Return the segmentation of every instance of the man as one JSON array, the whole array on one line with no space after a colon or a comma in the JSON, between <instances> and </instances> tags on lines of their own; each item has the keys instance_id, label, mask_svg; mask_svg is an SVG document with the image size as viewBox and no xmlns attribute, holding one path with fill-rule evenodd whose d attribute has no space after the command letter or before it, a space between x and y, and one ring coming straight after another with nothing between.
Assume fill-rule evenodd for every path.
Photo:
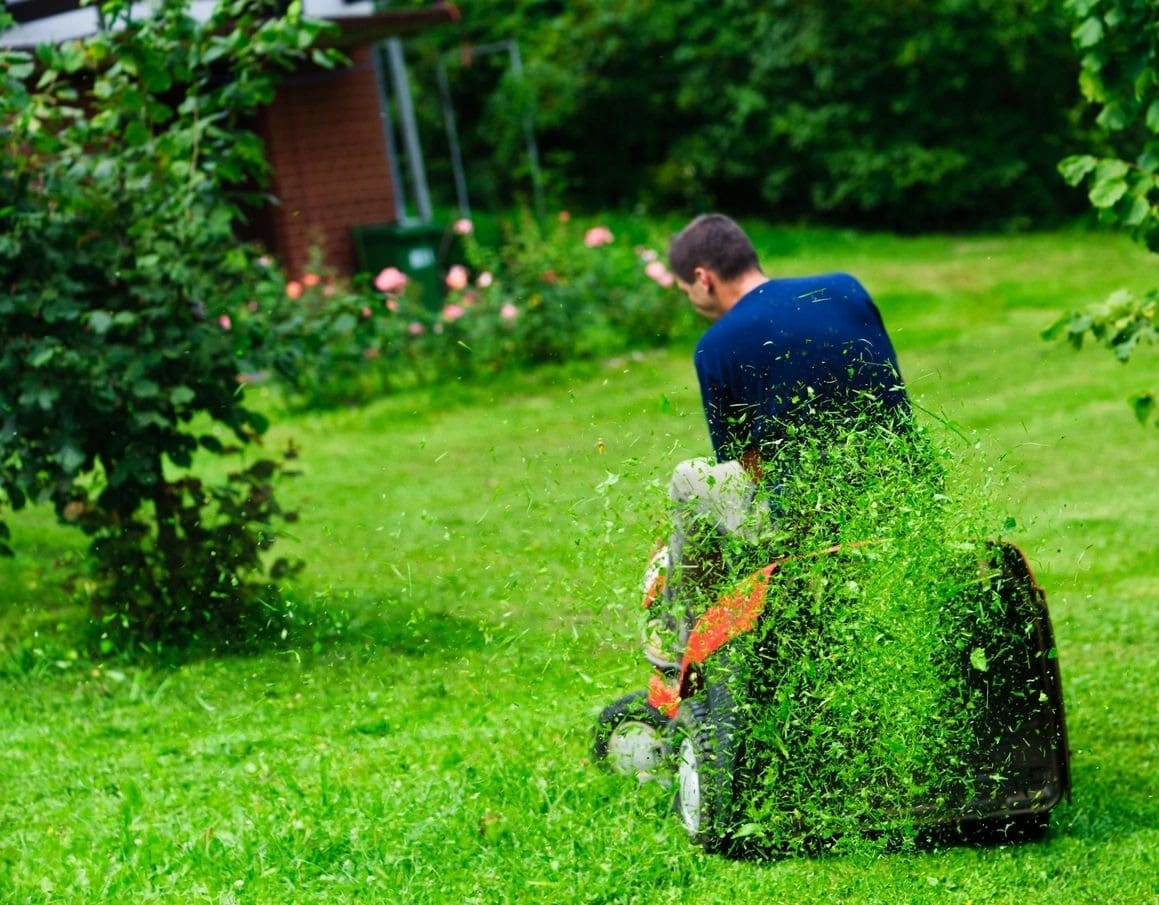
<instances>
[{"instance_id":1,"label":"man","mask_svg":"<svg viewBox=\"0 0 1159 905\"><path fill-rule=\"evenodd\" d=\"M775 512L776 485L792 461L794 436L820 420L873 409L897 426L909 418L909 407L894 351L878 311L864 287L851 275L836 273L808 277L768 279L762 271L755 250L742 228L720 213L699 216L671 240L668 262L678 284L697 312L712 322L696 346L694 361L716 462L700 458L679 464L672 478L673 530L667 546L650 565L646 599L674 601L678 581L704 584L702 573L713 558L715 542L729 537L757 545L770 525L770 501ZM654 664L666 669L677 661L686 636L689 613L673 615L671 604L650 612L646 652Z\"/></svg>"}]
</instances>

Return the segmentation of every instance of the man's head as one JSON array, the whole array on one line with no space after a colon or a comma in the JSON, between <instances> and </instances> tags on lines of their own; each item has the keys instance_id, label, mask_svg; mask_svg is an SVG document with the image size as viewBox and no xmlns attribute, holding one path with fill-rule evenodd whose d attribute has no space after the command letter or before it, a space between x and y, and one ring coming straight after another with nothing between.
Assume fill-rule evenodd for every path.
<instances>
[{"instance_id":1,"label":"man's head","mask_svg":"<svg viewBox=\"0 0 1159 905\"><path fill-rule=\"evenodd\" d=\"M686 294L697 311L711 320L717 319L731 307L734 302L756 282L763 281L758 258L752 243L742 229L732 219L720 214L706 214L697 217L671 240L668 254L670 267L676 277L679 288Z\"/></svg>"},{"instance_id":2,"label":"man's head","mask_svg":"<svg viewBox=\"0 0 1159 905\"><path fill-rule=\"evenodd\" d=\"M732 281L759 267L757 255L748 237L738 224L726 216L714 213L698 216L674 237L669 246L669 262L671 271L686 284L694 282L696 267L711 269L721 280Z\"/></svg>"}]
</instances>

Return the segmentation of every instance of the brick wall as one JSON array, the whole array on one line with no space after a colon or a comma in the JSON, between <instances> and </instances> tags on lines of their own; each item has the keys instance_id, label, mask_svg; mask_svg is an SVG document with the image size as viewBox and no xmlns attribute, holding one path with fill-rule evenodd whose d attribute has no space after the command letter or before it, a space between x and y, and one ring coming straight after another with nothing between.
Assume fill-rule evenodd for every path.
<instances>
[{"instance_id":1,"label":"brick wall","mask_svg":"<svg viewBox=\"0 0 1159 905\"><path fill-rule=\"evenodd\" d=\"M353 66L335 71L309 69L289 75L280 88L274 102L263 112L258 126L273 170L270 189L281 202L259 215L258 231L292 278L304 274L311 246L322 249L327 265L347 275L356 267L350 235L351 226L395 221L395 208L371 48L365 47L348 51Z\"/></svg>"}]
</instances>

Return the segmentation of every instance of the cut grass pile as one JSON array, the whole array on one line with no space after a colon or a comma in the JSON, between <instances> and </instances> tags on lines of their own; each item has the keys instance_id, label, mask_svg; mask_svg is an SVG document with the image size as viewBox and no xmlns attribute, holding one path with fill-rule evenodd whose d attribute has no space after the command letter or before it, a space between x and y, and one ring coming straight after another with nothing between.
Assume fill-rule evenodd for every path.
<instances>
[{"instance_id":1,"label":"cut grass pile","mask_svg":"<svg viewBox=\"0 0 1159 905\"><path fill-rule=\"evenodd\" d=\"M1060 653L1072 749L1075 795L1043 844L747 863L706 856L689 846L668 810L669 792L605 775L588 762L592 720L602 706L647 679L635 642L639 572L662 523L665 482L678 459L706 452L707 442L687 349L391 398L360 409L275 421L271 444L295 440L303 475L282 491L304 516L282 548L309 560L295 593L303 623L279 650L161 667L85 660L71 652L82 612L67 600L52 566L79 548L78 540L40 511L12 519L19 559L0 563L1 738L0 899L5 902L919 902L1153 902L1159 818L1156 771L1159 554L1156 531L1159 434L1136 425L1124 400L1131 390L1159 384L1155 349L1123 368L1102 351L1073 352L1038 340L1038 332L1061 313L1124 285L1141 290L1156 281L1152 260L1121 239L1075 233L1011 237L902 238L753 227L770 274L843 268L860 276L880 303L916 402L957 426L944 437L1006 515L1048 594Z\"/></svg>"}]
</instances>

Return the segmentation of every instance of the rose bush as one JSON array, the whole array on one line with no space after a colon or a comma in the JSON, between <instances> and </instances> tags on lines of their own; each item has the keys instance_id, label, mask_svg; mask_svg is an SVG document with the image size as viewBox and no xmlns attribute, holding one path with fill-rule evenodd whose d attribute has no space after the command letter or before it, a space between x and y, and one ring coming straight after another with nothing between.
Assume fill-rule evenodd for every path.
<instances>
[{"instance_id":1,"label":"rose bush","mask_svg":"<svg viewBox=\"0 0 1159 905\"><path fill-rule=\"evenodd\" d=\"M310 406L345 404L416 384L474 378L512 369L604 356L663 345L692 329L691 313L673 289L674 280L655 249L618 239L608 226L575 224L565 211L546 227L525 213L492 246L481 243L470 219L459 218L449 227L461 257L444 269L444 296L436 307L420 300L415 282L395 266L367 278L339 281L315 260L308 274L288 280L271 267L260 307L274 325L275 370L294 404ZM231 315L242 320L244 310Z\"/></svg>"}]
</instances>

